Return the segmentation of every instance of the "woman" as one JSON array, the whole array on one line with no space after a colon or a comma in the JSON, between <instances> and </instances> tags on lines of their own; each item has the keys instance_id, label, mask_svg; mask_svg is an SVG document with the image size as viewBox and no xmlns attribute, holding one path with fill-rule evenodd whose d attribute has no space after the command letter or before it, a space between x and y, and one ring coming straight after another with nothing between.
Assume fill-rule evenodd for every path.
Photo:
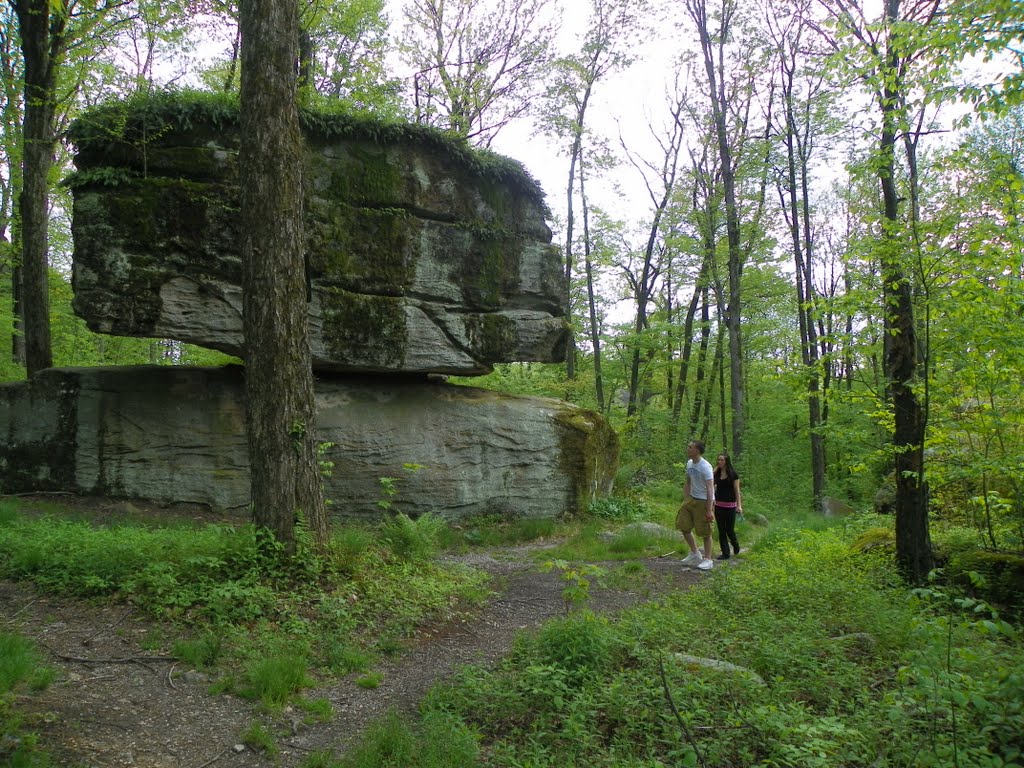
<instances>
[{"instance_id":1,"label":"woman","mask_svg":"<svg viewBox=\"0 0 1024 768\"><path fill-rule=\"evenodd\" d=\"M737 513L742 514L742 500L739 475L733 467L727 454L718 454L714 473L715 495L715 517L722 553L718 560L726 560L730 558L730 543L734 554L738 554L740 550L735 531Z\"/></svg>"}]
</instances>

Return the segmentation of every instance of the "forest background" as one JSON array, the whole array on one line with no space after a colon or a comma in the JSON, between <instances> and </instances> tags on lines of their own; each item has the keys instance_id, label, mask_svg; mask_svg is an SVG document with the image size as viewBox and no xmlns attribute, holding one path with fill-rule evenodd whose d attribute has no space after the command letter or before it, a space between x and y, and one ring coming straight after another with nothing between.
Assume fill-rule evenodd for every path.
<instances>
[{"instance_id":1,"label":"forest background","mask_svg":"<svg viewBox=\"0 0 1024 768\"><path fill-rule=\"evenodd\" d=\"M420 723L387 722L350 761L312 752L302 765L478 765L513 765L1020 766L1024 680L1018 630L1000 619L1020 620L1024 527L1022 362L1024 5L1010 0L798 0L790 2L595 0L413 0L387 8L377 0L301 4L300 101L303 106L426 123L471 144L520 156L547 188L556 242L562 245L574 342L562 365L510 364L466 383L563 398L604 413L624 439L617 495L593 505L593 517L618 523L653 500L659 521L669 521L678 499L685 443L694 436L733 456L745 482L742 568L717 568L704 581L613 623L569 603L589 600L587 560L608 560L614 545L575 546L550 564L568 578L565 619L526 637L496 670L469 670L427 698ZM400 551L438 520L390 517L381 548L360 530L341 530L330 552L267 567L264 539L223 527L156 532L23 518L6 500L0 509L3 578L32 580L44 590L127 597L190 634L173 654L198 668L225 666L222 690L262 697L267 707L242 740L271 757L296 726L273 719L308 686L307 669L323 681L355 671L375 686L374 654L394 652L436 601L479 590L474 574L450 575ZM246 90L238 7L213 1L11 0L0 9L0 235L0 378L13 382L53 365L220 364L225 356L165 339L125 339L92 334L71 310L70 123L107 98L167 101L166 90L187 86L232 104ZM46 668L22 638L0 632L0 752L35 757L37 714L15 684L46 688ZM695 674L686 657L725 656L755 677ZM272 697L256 685L283 663L292 673ZM815 532L846 506L868 513ZM308 709L333 720L330 702L311 700ZM642 577L642 562L616 575ZM652 556L645 543L629 559Z\"/></svg>"},{"instance_id":2,"label":"forest background","mask_svg":"<svg viewBox=\"0 0 1024 768\"><path fill-rule=\"evenodd\" d=\"M731 452L750 498L817 510L873 507L895 513L898 564L913 582L931 571L930 525L949 521L975 531L980 549L1019 553L1024 532L1022 397L1024 234L1022 6L1006 0L857 3L823 0L771 3L695 0L667 3L600 0L563 6L555 0L413 0L393 7L376 0L302 4L300 68L302 104L430 124L479 146L522 155L547 188L556 240L563 248L574 344L562 365L510 364L466 383L566 399L605 413L624 439L619 488L679 477L687 439L701 437L712 452ZM49 365L212 364L224 356L169 340L115 338L92 334L71 311L70 195L62 181L73 169L67 126L88 107L111 98L146 98L183 85L232 98L240 86L238 8L229 3L10 0L0 13L3 138L0 148L0 279L1 378L14 381ZM27 205L42 178L45 206Z\"/></svg>"}]
</instances>

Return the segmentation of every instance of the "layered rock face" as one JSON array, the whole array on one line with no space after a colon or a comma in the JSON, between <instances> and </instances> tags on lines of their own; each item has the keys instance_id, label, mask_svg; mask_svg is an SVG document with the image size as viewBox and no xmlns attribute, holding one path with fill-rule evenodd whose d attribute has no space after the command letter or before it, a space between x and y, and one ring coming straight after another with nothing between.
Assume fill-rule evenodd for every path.
<instances>
[{"instance_id":1,"label":"layered rock face","mask_svg":"<svg viewBox=\"0 0 1024 768\"><path fill-rule=\"evenodd\" d=\"M432 512L453 518L482 513L547 517L584 510L594 497L609 493L618 461L618 439L600 416L554 400L507 396L480 389L385 376L341 376L317 381L317 438L333 444L324 457L335 465L324 486L334 515L378 516L382 477L395 477L394 507L411 515ZM5 492L55 490L246 511L249 500L249 477L243 404L243 368L128 367L124 368L50 369L27 381L0 386L0 424L9 438L0 444L0 466Z\"/></svg>"},{"instance_id":2,"label":"layered rock face","mask_svg":"<svg viewBox=\"0 0 1024 768\"><path fill-rule=\"evenodd\" d=\"M600 415L558 401L510 396L427 381L425 374L481 375L498 362L557 361L564 357L566 288L559 253L551 246L541 191L515 162L471 151L428 130L306 115L304 156L307 301L316 384L318 437L335 467L324 488L334 514L380 516L381 478L395 478L394 507L413 515L432 512L451 517L488 513L545 517L578 512L610 490L618 460L618 439ZM74 195L74 309L96 332L183 340L245 358L241 306L237 108L176 97L137 105L112 105L86 114L72 129L78 172L70 181ZM47 370L24 382L0 386L0 474L5 492L62 491L248 511L250 491L244 406L244 368L154 367Z\"/></svg>"},{"instance_id":3,"label":"layered rock face","mask_svg":"<svg viewBox=\"0 0 1024 768\"><path fill-rule=\"evenodd\" d=\"M540 190L524 174L488 155L490 162L438 140L417 142L397 129L368 138L351 129L338 139L329 122L317 130L307 126L305 163L308 302L314 367L318 370L476 375L490 371L494 363L520 361L554 362L565 358L565 282L558 250L552 244ZM190 120L186 129L177 123L101 141L80 139L74 190L74 310L96 331L118 335L174 338L244 357L238 219L237 127Z\"/></svg>"}]
</instances>

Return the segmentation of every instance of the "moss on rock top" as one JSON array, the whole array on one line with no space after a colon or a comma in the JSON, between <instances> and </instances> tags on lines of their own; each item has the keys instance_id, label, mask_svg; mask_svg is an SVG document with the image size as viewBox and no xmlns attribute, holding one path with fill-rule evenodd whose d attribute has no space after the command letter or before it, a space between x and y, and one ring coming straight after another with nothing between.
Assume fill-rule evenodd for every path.
<instances>
[{"instance_id":1,"label":"moss on rock top","mask_svg":"<svg viewBox=\"0 0 1024 768\"><path fill-rule=\"evenodd\" d=\"M239 101L236 95L187 90L168 90L104 103L84 112L69 128L69 137L81 154L93 158L115 158L148 146L172 145L181 141L182 134L190 135L191 142L215 141L225 146L237 145L237 134L240 123ZM300 109L300 120L307 140L312 142L351 141L369 141L382 145L410 144L434 148L482 180L504 184L544 207L544 195L539 185L518 161L489 151L471 147L465 140L450 133L419 124L381 120L345 111L326 100L314 108Z\"/></svg>"}]
</instances>

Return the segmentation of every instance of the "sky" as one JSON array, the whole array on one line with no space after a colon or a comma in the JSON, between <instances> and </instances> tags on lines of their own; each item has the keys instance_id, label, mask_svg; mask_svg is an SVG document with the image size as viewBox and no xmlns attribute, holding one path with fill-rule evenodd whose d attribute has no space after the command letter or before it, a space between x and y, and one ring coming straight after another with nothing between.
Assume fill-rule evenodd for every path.
<instances>
[{"instance_id":1,"label":"sky","mask_svg":"<svg viewBox=\"0 0 1024 768\"><path fill-rule=\"evenodd\" d=\"M587 118L589 125L617 145L620 132L630 147L649 153L652 149L647 122L659 123L665 110L665 78L670 74L673 49L670 43L645 34L642 40L637 40L634 52L635 61L628 71L618 73L600 82L595 91ZM568 159L564 150L535 130L532 120L523 118L503 128L491 145L492 150L521 162L545 191L549 207L556 213L564 210L568 168ZM623 190L622 194L612 188L610 181L604 184L595 183L590 192L593 200L617 217L629 220L643 217L651 207L638 172L631 168L622 168L614 176ZM556 40L557 53L563 55L577 51L588 19L591 0L550 0L559 18L559 34ZM394 37L401 33L403 18L402 8L406 0L388 0L388 11Z\"/></svg>"}]
</instances>

